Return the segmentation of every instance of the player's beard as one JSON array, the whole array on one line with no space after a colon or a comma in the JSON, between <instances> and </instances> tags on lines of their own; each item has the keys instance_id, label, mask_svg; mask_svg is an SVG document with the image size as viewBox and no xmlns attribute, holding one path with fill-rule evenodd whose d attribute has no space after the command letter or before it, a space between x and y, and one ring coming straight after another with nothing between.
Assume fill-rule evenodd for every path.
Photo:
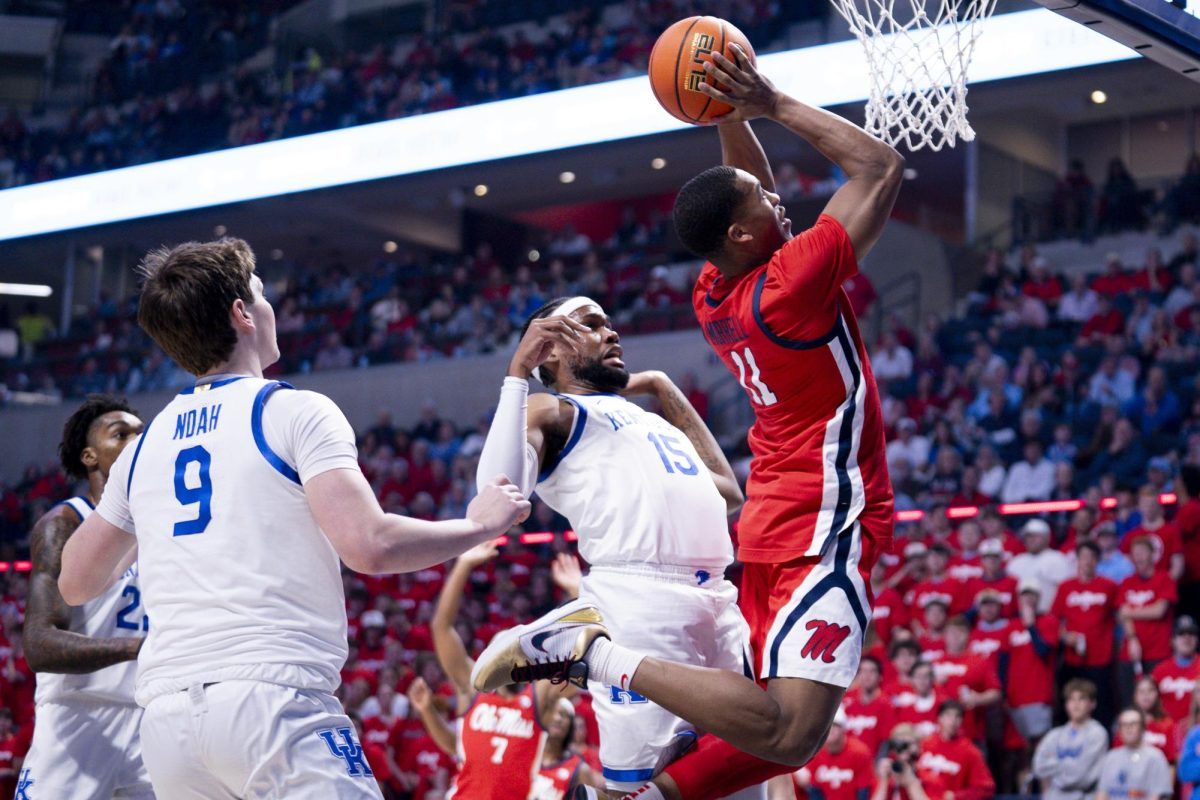
<instances>
[{"instance_id":1,"label":"player's beard","mask_svg":"<svg viewBox=\"0 0 1200 800\"><path fill-rule=\"evenodd\" d=\"M594 387L599 391L616 393L626 388L630 380L630 374L628 370L609 366L603 363L603 359L594 359L573 361L570 365L576 380Z\"/></svg>"}]
</instances>

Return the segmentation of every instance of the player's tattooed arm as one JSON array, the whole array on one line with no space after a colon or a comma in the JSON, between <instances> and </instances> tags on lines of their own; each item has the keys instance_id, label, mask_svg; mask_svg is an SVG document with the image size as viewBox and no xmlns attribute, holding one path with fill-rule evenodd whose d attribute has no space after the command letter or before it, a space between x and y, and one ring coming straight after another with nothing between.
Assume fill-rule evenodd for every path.
<instances>
[{"instance_id":1,"label":"player's tattooed arm","mask_svg":"<svg viewBox=\"0 0 1200 800\"><path fill-rule=\"evenodd\" d=\"M63 547L79 524L69 512L59 507L48 513L36 524L31 536L32 568L24 628L25 655L30 666L35 672L83 674L137 658L143 639L139 637L93 638L69 631L71 608L62 597L57 585L61 568Z\"/></svg>"},{"instance_id":2,"label":"player's tattooed arm","mask_svg":"<svg viewBox=\"0 0 1200 800\"><path fill-rule=\"evenodd\" d=\"M625 394L649 394L655 396L662 409L663 417L687 436L711 474L714 483L727 505L727 512L731 514L744 504L744 497L732 468L716 440L701 417L684 394L665 373L656 371L633 374Z\"/></svg>"}]
</instances>

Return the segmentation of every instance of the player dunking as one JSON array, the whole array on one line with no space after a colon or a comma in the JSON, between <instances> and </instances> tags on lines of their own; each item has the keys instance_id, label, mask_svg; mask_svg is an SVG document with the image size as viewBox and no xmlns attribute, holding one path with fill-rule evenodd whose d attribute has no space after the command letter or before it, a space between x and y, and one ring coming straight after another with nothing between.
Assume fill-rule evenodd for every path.
<instances>
[{"instance_id":1,"label":"player dunking","mask_svg":"<svg viewBox=\"0 0 1200 800\"><path fill-rule=\"evenodd\" d=\"M349 720L333 694L347 654L346 616L338 556L360 573L410 571L440 563L504 531L530 507L514 487L497 479L468 506L467 519L428 522L384 513L358 466L353 431L337 407L324 396L263 379L262 372L279 358L273 310L263 294L252 251L242 240L228 239L155 251L144 260L138 322L169 355L197 377L197 385L177 395L116 460L98 507L65 546L59 587L66 602L79 605L107 590L115 568L137 549L143 597L153 621L139 659L135 697L145 710L141 727L144 759L159 799L286 798L290 800L382 797Z\"/></svg>"},{"instance_id":2,"label":"player dunking","mask_svg":"<svg viewBox=\"0 0 1200 800\"><path fill-rule=\"evenodd\" d=\"M142 422L124 400L104 395L92 395L67 419L59 447L60 462L70 477L87 480L88 492L53 507L35 524L31 537L32 570L24 630L25 654L37 677L35 727L32 745L19 776L20 796L88 800L92 798L154 798L154 793L142 759L138 730L143 710L134 703L135 664L148 625L138 586L136 565L125 565L111 589L83 606L74 609L65 602L57 586L63 548L100 499L112 465L127 444L142 432Z\"/></svg>"},{"instance_id":3,"label":"player dunking","mask_svg":"<svg viewBox=\"0 0 1200 800\"><path fill-rule=\"evenodd\" d=\"M718 444L684 394L661 372L628 373L617 334L600 304L584 296L554 300L532 314L510 363L491 430L480 457L479 479L493 471L513 477L527 494L533 491L568 519L579 538L580 553L592 566L582 585L581 603L598 609L614 642L666 659L733 670L747 669L749 631L737 607L737 591L723 576L733 557L726 516L742 505L743 494ZM600 756L607 785L614 790L635 789L696 742L694 726L613 679L590 681L601 739ZM640 395L657 398L663 415L647 412L626 398ZM528 380L531 375L555 392L528 396Z\"/></svg>"},{"instance_id":4,"label":"player dunking","mask_svg":"<svg viewBox=\"0 0 1200 800\"><path fill-rule=\"evenodd\" d=\"M587 676L634 690L723 740L708 737L638 794L639 798L682 797L691 800L716 797L806 762L821 745L837 707L859 664L863 631L871 615L866 576L872 563L891 543L893 500L886 468L880 402L855 319L841 286L882 232L902 180L903 160L893 149L851 123L778 92L738 50L736 64L718 54L708 69L726 91L705 85L702 91L735 107L719 126L725 165L705 171L683 187L675 204L675 222L683 243L708 261L695 289L695 307L706 338L743 385L758 414L749 439L755 457L739 533L743 562L742 606L752 630L757 672L767 690L731 672L698 668L644 656L604 638L603 626L565 620L560 612L499 638L480 658L477 676L503 680L502 674ZM768 161L746 121L767 116L805 139L845 172L849 180L833 196L814 227L794 237L776 194Z\"/></svg>"}]
</instances>

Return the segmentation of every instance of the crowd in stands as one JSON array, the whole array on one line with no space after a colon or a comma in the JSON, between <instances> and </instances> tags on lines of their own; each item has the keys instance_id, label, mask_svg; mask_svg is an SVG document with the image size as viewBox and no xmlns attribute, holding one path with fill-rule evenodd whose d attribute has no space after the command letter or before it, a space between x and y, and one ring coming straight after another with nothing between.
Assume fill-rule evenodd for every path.
<instances>
[{"instance_id":1,"label":"crowd in stands","mask_svg":"<svg viewBox=\"0 0 1200 800\"><path fill-rule=\"evenodd\" d=\"M1184 223L1200 224L1200 155L1191 154L1179 178L1161 186L1138 185L1122 160L1115 157L1110 160L1103 183L1097 189L1081 160L1073 159L1049 196L1024 195L1014 198L1012 239L1019 243L1077 237L1087 243L1099 235L1154 229L1169 235Z\"/></svg>"},{"instance_id":2,"label":"crowd in stands","mask_svg":"<svg viewBox=\"0 0 1200 800\"><path fill-rule=\"evenodd\" d=\"M1109 256L1093 274L1061 276L1033 247L992 255L961 316L911 329L891 319L871 352L888 428L888 459L901 518L896 545L871 574L877 609L862 672L846 703L842 729L808 768L789 779L797 791L841 797L849 784L884 797L899 787L913 799L968 798L1035 790L1078 799L1098 785L1107 799L1172 795L1161 770L1130 766L1169 762L1180 786L1198 779L1197 616L1200 612L1200 403L1194 365L1200 352L1200 241L1186 233L1133 266ZM507 275L484 246L450 272L466 278L430 282L430 291L446 297L423 302L415 315L396 286L415 286L434 265L413 254L362 277L331 269L277 283L270 279L282 335L293 325L316 349L291 351L290 369L310 358L310 369L354 365L374 337L410 336L431 350L443 346L438 329L463 312L492 314L484 325L463 325L457 346L474 353L476 336L495 336L489 347L508 348L513 327L544 298L581 290L601 294L613 309L659 305L690 320L686 293L631 267L644 282L629 285L586 277L621 275L603 260L653 246L666 229L630 216L609 242L595 249L569 229L545 245L546 259ZM444 696L448 689L429 650L429 618L444 569L393 578L345 576L355 645L342 692L390 771L405 774L390 790L403 798L415 785L442 786L453 764L428 749L402 695L417 674ZM461 515L472 491L475 462L488 421L442 420L431 404L411 430L382 417L360 436L360 462L386 508L428 518ZM523 530L556 532L553 542L527 546L514 542L472 585L458 629L476 651L502 626L532 618L560 597L548 568L552 556L569 548L565 521L539 502ZM33 516L70 490L57 472L32 467L18 487L0 487L0 522L11 559ZM20 656L19 623L25 588L23 575L10 573L0 609L12 650L0 683L18 730L27 725L30 676ZM1020 514L1000 504L1076 500L1049 512ZM579 747L594 758L595 727L590 725L582 698ZM453 288L483 278L482 288L463 302ZM1135 788L1104 784L1120 775L1146 784ZM742 476L748 457L731 454Z\"/></svg>"},{"instance_id":3,"label":"crowd in stands","mask_svg":"<svg viewBox=\"0 0 1200 800\"><path fill-rule=\"evenodd\" d=\"M643 74L656 36L670 23L695 13L717 14L735 23L764 50L779 33L778 19L798 20L825 12L815 0L723 0L698 7L694 0L611 0L574 4L538 30L544 38L494 29L486 24L499 2L449 3L447 26L431 32L401 36L362 51L325 52L310 46L277 58L273 69L252 71L241 64L265 43L275 13L290 4L280 0L267 4L181 3L176 0L144 0L126 5L128 22L116 34L97 77L93 103L72 109L62 125L33 128L14 109L0 117L0 189L196 153L256 143Z\"/></svg>"}]
</instances>

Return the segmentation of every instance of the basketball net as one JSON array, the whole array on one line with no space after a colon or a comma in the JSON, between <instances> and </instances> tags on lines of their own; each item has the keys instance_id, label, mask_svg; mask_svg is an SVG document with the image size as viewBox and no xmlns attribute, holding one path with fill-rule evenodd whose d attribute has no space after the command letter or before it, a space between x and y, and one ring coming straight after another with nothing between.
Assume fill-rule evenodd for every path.
<instances>
[{"instance_id":1,"label":"basketball net","mask_svg":"<svg viewBox=\"0 0 1200 800\"><path fill-rule=\"evenodd\" d=\"M966 74L981 27L978 23L993 14L997 0L830 0L864 48L872 83L866 108L866 129L894 146L903 144L912 152L926 146L935 152L947 145L953 147L959 139L969 142L976 136L967 119Z\"/></svg>"}]
</instances>

